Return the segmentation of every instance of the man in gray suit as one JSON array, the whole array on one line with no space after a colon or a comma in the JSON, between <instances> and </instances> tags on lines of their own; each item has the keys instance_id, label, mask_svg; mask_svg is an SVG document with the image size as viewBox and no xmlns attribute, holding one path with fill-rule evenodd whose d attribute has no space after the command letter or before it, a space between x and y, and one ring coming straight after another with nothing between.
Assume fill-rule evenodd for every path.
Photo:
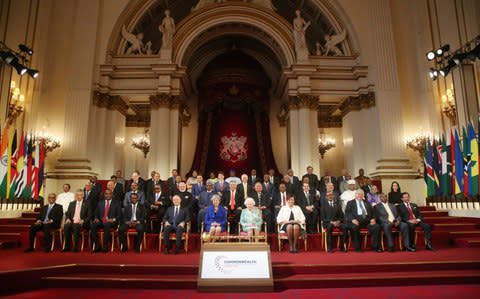
<instances>
[{"instance_id":1,"label":"man in gray suit","mask_svg":"<svg viewBox=\"0 0 480 299\"><path fill-rule=\"evenodd\" d=\"M405 250L412 252L417 251L409 246L409 235L408 226L406 223L402 222L398 212L395 205L388 203L386 195L382 193L380 196L381 203L377 204L375 207L377 219L381 227L383 228L385 236L387 237L389 249L387 250L390 252L394 252L394 242L392 234L392 228L394 227L398 228L401 232L403 240Z\"/></svg>"},{"instance_id":2,"label":"man in gray suit","mask_svg":"<svg viewBox=\"0 0 480 299\"><path fill-rule=\"evenodd\" d=\"M143 191L139 190L138 189L138 184L134 182L133 182L130 187L131 187L131 190L125 194L124 202L123 203L123 207L126 207L130 205L131 203L130 198L131 194L137 194L138 201L140 204L145 205L145 195Z\"/></svg>"}]
</instances>

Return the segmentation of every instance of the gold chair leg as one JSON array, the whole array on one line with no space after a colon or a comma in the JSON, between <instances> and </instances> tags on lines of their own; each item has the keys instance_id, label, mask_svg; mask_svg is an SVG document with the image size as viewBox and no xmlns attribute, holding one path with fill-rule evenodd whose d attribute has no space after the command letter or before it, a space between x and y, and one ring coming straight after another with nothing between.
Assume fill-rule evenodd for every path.
<instances>
[{"instance_id":1,"label":"gold chair leg","mask_svg":"<svg viewBox=\"0 0 480 299\"><path fill-rule=\"evenodd\" d=\"M307 238L308 237L304 238L304 247L306 253L308 249L307 247L308 243L307 242Z\"/></svg>"},{"instance_id":2,"label":"gold chair leg","mask_svg":"<svg viewBox=\"0 0 480 299\"><path fill-rule=\"evenodd\" d=\"M368 235L367 233L364 237L363 246L364 250L365 249L367 244Z\"/></svg>"},{"instance_id":3,"label":"gold chair leg","mask_svg":"<svg viewBox=\"0 0 480 299\"><path fill-rule=\"evenodd\" d=\"M55 247L55 243L56 235L55 231L51 233L52 237L51 245L50 248L51 246L50 250L53 251Z\"/></svg>"},{"instance_id":4,"label":"gold chair leg","mask_svg":"<svg viewBox=\"0 0 480 299\"><path fill-rule=\"evenodd\" d=\"M418 236L418 232L416 231L413 233L415 234L414 239L414 245L416 248Z\"/></svg>"},{"instance_id":5,"label":"gold chair leg","mask_svg":"<svg viewBox=\"0 0 480 299\"><path fill-rule=\"evenodd\" d=\"M187 234L185 241L184 247L185 251L185 253L188 253L188 236Z\"/></svg>"},{"instance_id":6,"label":"gold chair leg","mask_svg":"<svg viewBox=\"0 0 480 299\"><path fill-rule=\"evenodd\" d=\"M131 249L130 248L130 237L131 237L129 233L127 231L126 235L127 239L127 250Z\"/></svg>"},{"instance_id":7,"label":"gold chair leg","mask_svg":"<svg viewBox=\"0 0 480 299\"><path fill-rule=\"evenodd\" d=\"M403 250L402 234L400 231L399 231L398 236L399 234L399 246L400 250Z\"/></svg>"},{"instance_id":8,"label":"gold chair leg","mask_svg":"<svg viewBox=\"0 0 480 299\"><path fill-rule=\"evenodd\" d=\"M115 232L112 232L111 243L112 243L111 248L111 252L115 251L114 250L115 240ZM118 239L118 234L117 237Z\"/></svg>"},{"instance_id":9,"label":"gold chair leg","mask_svg":"<svg viewBox=\"0 0 480 299\"><path fill-rule=\"evenodd\" d=\"M380 241L381 243L382 251L386 250L384 248L384 233L382 230L381 235Z\"/></svg>"},{"instance_id":10,"label":"gold chair leg","mask_svg":"<svg viewBox=\"0 0 480 299\"><path fill-rule=\"evenodd\" d=\"M326 253L327 251L328 253L328 246L327 241L326 232L322 231L322 238L323 242L322 243L322 247L324 247Z\"/></svg>"}]
</instances>

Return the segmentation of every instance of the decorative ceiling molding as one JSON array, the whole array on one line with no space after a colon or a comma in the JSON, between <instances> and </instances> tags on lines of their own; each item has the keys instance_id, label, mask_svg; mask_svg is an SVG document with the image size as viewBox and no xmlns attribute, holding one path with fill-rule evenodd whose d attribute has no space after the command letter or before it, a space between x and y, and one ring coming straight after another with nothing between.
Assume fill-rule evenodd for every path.
<instances>
[{"instance_id":1,"label":"decorative ceiling molding","mask_svg":"<svg viewBox=\"0 0 480 299\"><path fill-rule=\"evenodd\" d=\"M122 114L122 115L126 115L129 107L122 98L122 97L117 95L113 96L110 95L105 93L100 93L99 91L95 91L93 94L93 105L94 105L101 108L106 108L109 110L116 110Z\"/></svg>"},{"instance_id":2,"label":"decorative ceiling molding","mask_svg":"<svg viewBox=\"0 0 480 299\"><path fill-rule=\"evenodd\" d=\"M317 109L318 103L318 96L311 95L307 94L298 94L300 95L293 96L289 96L289 109L299 109L303 108L312 109Z\"/></svg>"},{"instance_id":3,"label":"decorative ceiling molding","mask_svg":"<svg viewBox=\"0 0 480 299\"><path fill-rule=\"evenodd\" d=\"M375 106L375 96L374 92L370 92L367 94L362 94L358 96L352 96L348 97L340 104L338 108L341 112L341 116L343 117L352 111L358 111L363 109L367 109L371 107Z\"/></svg>"}]
</instances>

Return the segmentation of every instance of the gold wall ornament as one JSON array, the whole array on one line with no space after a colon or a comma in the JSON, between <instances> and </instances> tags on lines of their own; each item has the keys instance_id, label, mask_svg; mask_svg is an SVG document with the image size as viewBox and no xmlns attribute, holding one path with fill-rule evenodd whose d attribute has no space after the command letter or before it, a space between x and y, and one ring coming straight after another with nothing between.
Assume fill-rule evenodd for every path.
<instances>
[{"instance_id":1,"label":"gold wall ornament","mask_svg":"<svg viewBox=\"0 0 480 299\"><path fill-rule=\"evenodd\" d=\"M170 94L156 94L158 95L154 95L150 96L150 102L152 109L167 108L174 108L179 106L176 106L180 104L178 97Z\"/></svg>"},{"instance_id":2,"label":"gold wall ornament","mask_svg":"<svg viewBox=\"0 0 480 299\"><path fill-rule=\"evenodd\" d=\"M137 149L144 153L144 158L146 158L150 150L150 144L149 131L150 130L146 129L143 136L140 136L132 139L132 146Z\"/></svg>"},{"instance_id":3,"label":"gold wall ornament","mask_svg":"<svg viewBox=\"0 0 480 299\"><path fill-rule=\"evenodd\" d=\"M336 147L336 143L335 139L329 138L323 138L319 137L318 140L319 145L318 148L322 159L324 159L324 156L327 151L335 147Z\"/></svg>"},{"instance_id":4,"label":"gold wall ornament","mask_svg":"<svg viewBox=\"0 0 480 299\"><path fill-rule=\"evenodd\" d=\"M450 123L453 127L456 123L457 116L456 113L456 102L454 94L451 88L446 90L446 95L442 95L441 100L442 98L442 111L445 116L450 120Z\"/></svg>"},{"instance_id":5,"label":"gold wall ornament","mask_svg":"<svg viewBox=\"0 0 480 299\"><path fill-rule=\"evenodd\" d=\"M285 127L289 118L289 109L288 105L284 104L281 107L280 112L276 115L280 126L283 127Z\"/></svg>"},{"instance_id":6,"label":"gold wall ornament","mask_svg":"<svg viewBox=\"0 0 480 299\"><path fill-rule=\"evenodd\" d=\"M300 95L293 96L289 96L288 100L289 108L292 109L308 108L309 109L317 109L318 105L318 96L311 95L307 94L298 94Z\"/></svg>"},{"instance_id":7,"label":"gold wall ornament","mask_svg":"<svg viewBox=\"0 0 480 299\"><path fill-rule=\"evenodd\" d=\"M24 95L20 93L20 90L16 85L15 81L11 81L10 88L9 101L7 117L7 121L9 125L12 125L15 121L24 111L24 105L25 99Z\"/></svg>"},{"instance_id":8,"label":"gold wall ornament","mask_svg":"<svg viewBox=\"0 0 480 299\"><path fill-rule=\"evenodd\" d=\"M45 155L46 157L47 153L52 152L57 149L61 147L61 143L60 138L51 134L47 132L39 131L34 137L37 142L37 146L43 143L45 147Z\"/></svg>"},{"instance_id":9,"label":"gold wall ornament","mask_svg":"<svg viewBox=\"0 0 480 299\"><path fill-rule=\"evenodd\" d=\"M424 156L424 152L426 140L430 138L428 134L424 132L422 133L417 133L414 135L405 138L405 142L407 147L418 153L421 160L423 160Z\"/></svg>"}]
</instances>

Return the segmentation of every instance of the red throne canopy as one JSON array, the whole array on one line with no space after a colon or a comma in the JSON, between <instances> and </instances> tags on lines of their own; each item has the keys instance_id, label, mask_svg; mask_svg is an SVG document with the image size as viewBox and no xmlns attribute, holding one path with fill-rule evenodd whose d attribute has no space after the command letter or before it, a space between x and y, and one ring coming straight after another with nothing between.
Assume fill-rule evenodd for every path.
<instances>
[{"instance_id":1,"label":"red throne canopy","mask_svg":"<svg viewBox=\"0 0 480 299\"><path fill-rule=\"evenodd\" d=\"M214 59L205 69L201 78L198 83L199 95L199 123L198 138L192 170L197 170L206 175L211 171L223 171L227 173L231 169L236 170L238 176L243 173L249 173L252 168L256 168L258 174L265 173L271 168L277 170L272 151L268 116L269 102L268 92L269 80L262 68L254 59L240 51L232 51Z\"/></svg>"}]
</instances>

